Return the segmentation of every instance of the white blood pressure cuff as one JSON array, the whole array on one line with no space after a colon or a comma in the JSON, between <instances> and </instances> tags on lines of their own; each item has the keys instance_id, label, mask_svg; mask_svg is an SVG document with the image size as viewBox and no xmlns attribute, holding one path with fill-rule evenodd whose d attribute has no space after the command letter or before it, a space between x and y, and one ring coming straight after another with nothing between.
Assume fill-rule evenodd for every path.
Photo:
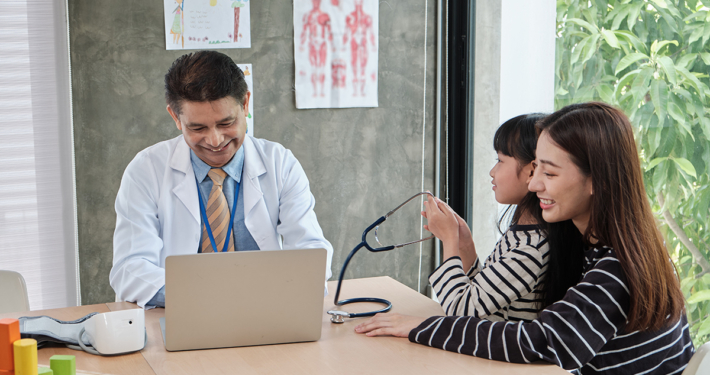
<instances>
[{"instance_id":1,"label":"white blood pressure cuff","mask_svg":"<svg viewBox=\"0 0 710 375\"><path fill-rule=\"evenodd\" d=\"M50 343L64 344L69 348L80 350L99 355L117 355L142 350L147 342L147 335L145 329L144 309L132 309L105 313L92 313L73 321L62 321L48 316L26 317L19 318L21 337L35 339L38 344L38 348Z\"/></svg>"}]
</instances>

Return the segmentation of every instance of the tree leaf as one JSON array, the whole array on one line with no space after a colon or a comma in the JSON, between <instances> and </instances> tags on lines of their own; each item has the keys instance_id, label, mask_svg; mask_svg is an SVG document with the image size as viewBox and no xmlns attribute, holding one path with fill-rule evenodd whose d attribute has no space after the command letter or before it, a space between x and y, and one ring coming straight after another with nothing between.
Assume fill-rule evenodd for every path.
<instances>
[{"instance_id":1,"label":"tree leaf","mask_svg":"<svg viewBox=\"0 0 710 375\"><path fill-rule=\"evenodd\" d=\"M684 55L677 60L675 65L678 67L688 68L689 64L697 58L697 54L695 53L691 53Z\"/></svg>"},{"instance_id":2,"label":"tree leaf","mask_svg":"<svg viewBox=\"0 0 710 375\"><path fill-rule=\"evenodd\" d=\"M696 171L694 167L690 161L684 158L672 158L673 161L687 174L697 178Z\"/></svg>"},{"instance_id":3,"label":"tree leaf","mask_svg":"<svg viewBox=\"0 0 710 375\"><path fill-rule=\"evenodd\" d=\"M585 28L591 33L598 33L599 29L595 26L589 23L588 22L578 18L571 18L566 20L568 21L566 22L570 22L578 25Z\"/></svg>"},{"instance_id":4,"label":"tree leaf","mask_svg":"<svg viewBox=\"0 0 710 375\"><path fill-rule=\"evenodd\" d=\"M677 80L675 66L671 58L667 56L663 56L657 59L671 84L676 85Z\"/></svg>"},{"instance_id":5,"label":"tree leaf","mask_svg":"<svg viewBox=\"0 0 710 375\"><path fill-rule=\"evenodd\" d=\"M665 40L663 41L654 41L651 48L651 54L656 53L662 49L665 46L669 44L673 44L677 46L678 46L678 42L674 40Z\"/></svg>"},{"instance_id":6,"label":"tree leaf","mask_svg":"<svg viewBox=\"0 0 710 375\"><path fill-rule=\"evenodd\" d=\"M698 27L692 32L688 40L688 44L691 44L700 39L703 35L704 31L704 27Z\"/></svg>"},{"instance_id":7,"label":"tree leaf","mask_svg":"<svg viewBox=\"0 0 710 375\"><path fill-rule=\"evenodd\" d=\"M696 337L702 337L707 335L710 334L710 319L706 316L705 318L700 325L697 332Z\"/></svg>"},{"instance_id":8,"label":"tree leaf","mask_svg":"<svg viewBox=\"0 0 710 375\"><path fill-rule=\"evenodd\" d=\"M627 19L627 23L629 30L633 30L634 26L637 21L638 20L641 9L645 6L645 2L638 2L640 3L634 5L630 8L629 13Z\"/></svg>"},{"instance_id":9,"label":"tree leaf","mask_svg":"<svg viewBox=\"0 0 710 375\"><path fill-rule=\"evenodd\" d=\"M617 37L616 36L612 31L608 30L602 30L601 33L605 40L611 47L616 48L620 48L619 42Z\"/></svg>"},{"instance_id":10,"label":"tree leaf","mask_svg":"<svg viewBox=\"0 0 710 375\"><path fill-rule=\"evenodd\" d=\"M664 161L668 159L667 157L660 157L652 160L646 168L645 170L648 171L652 170L654 168L659 164Z\"/></svg>"},{"instance_id":11,"label":"tree leaf","mask_svg":"<svg viewBox=\"0 0 710 375\"><path fill-rule=\"evenodd\" d=\"M706 65L710 65L710 53L706 52L704 52L699 54L702 59Z\"/></svg>"},{"instance_id":12,"label":"tree leaf","mask_svg":"<svg viewBox=\"0 0 710 375\"><path fill-rule=\"evenodd\" d=\"M616 30L612 32L614 32L617 37L621 37L629 41L630 44L633 45L636 50L640 52L644 52L647 50L646 46L637 36L630 32L625 30Z\"/></svg>"},{"instance_id":13,"label":"tree leaf","mask_svg":"<svg viewBox=\"0 0 710 375\"><path fill-rule=\"evenodd\" d=\"M707 41L710 37L710 23L705 23L704 28L702 42L703 47Z\"/></svg>"},{"instance_id":14,"label":"tree leaf","mask_svg":"<svg viewBox=\"0 0 710 375\"><path fill-rule=\"evenodd\" d=\"M576 44L572 53L570 60L570 65L574 65L579 59L582 52L586 47L586 46L589 42L591 37L591 35L584 38Z\"/></svg>"},{"instance_id":15,"label":"tree leaf","mask_svg":"<svg viewBox=\"0 0 710 375\"><path fill-rule=\"evenodd\" d=\"M610 85L606 84L601 84L596 87L596 88L599 95L602 100L603 101L609 103L613 101L613 90Z\"/></svg>"},{"instance_id":16,"label":"tree leaf","mask_svg":"<svg viewBox=\"0 0 710 375\"><path fill-rule=\"evenodd\" d=\"M622 5L618 7L619 10L613 21L611 29L614 30L618 30L621 23L628 15L629 7L630 7L627 3Z\"/></svg>"},{"instance_id":17,"label":"tree leaf","mask_svg":"<svg viewBox=\"0 0 710 375\"><path fill-rule=\"evenodd\" d=\"M683 77L687 79L690 83L692 87L694 87L698 95L703 95L705 91L700 88L701 87L701 83L697 77L691 73L686 69L681 67L677 67L677 72L680 72Z\"/></svg>"},{"instance_id":18,"label":"tree leaf","mask_svg":"<svg viewBox=\"0 0 710 375\"><path fill-rule=\"evenodd\" d=\"M695 293L690 296L687 301L688 304L693 304L698 303L704 301L710 300L710 290L703 290Z\"/></svg>"},{"instance_id":19,"label":"tree leaf","mask_svg":"<svg viewBox=\"0 0 710 375\"><path fill-rule=\"evenodd\" d=\"M617 74L632 64L640 60L645 59L650 59L648 56L642 53L633 53L626 56L620 60L615 70L615 74Z\"/></svg>"},{"instance_id":20,"label":"tree leaf","mask_svg":"<svg viewBox=\"0 0 710 375\"><path fill-rule=\"evenodd\" d=\"M710 140L710 118L705 117L701 117L701 127L704 135L707 140Z\"/></svg>"},{"instance_id":21,"label":"tree leaf","mask_svg":"<svg viewBox=\"0 0 710 375\"><path fill-rule=\"evenodd\" d=\"M664 118L666 115L666 109L668 105L668 90L667 86L665 82L660 80L654 80L651 85L650 92L651 98L656 112L660 118Z\"/></svg>"},{"instance_id":22,"label":"tree leaf","mask_svg":"<svg viewBox=\"0 0 710 375\"><path fill-rule=\"evenodd\" d=\"M670 101L667 108L669 114L679 125L682 129L689 133L689 129L687 126L687 119L678 105L678 104L673 101Z\"/></svg>"},{"instance_id":23,"label":"tree leaf","mask_svg":"<svg viewBox=\"0 0 710 375\"><path fill-rule=\"evenodd\" d=\"M632 81L635 79L636 75L641 71L640 69L636 69L624 75L619 81L615 90L615 91L614 95L617 97L617 101L618 99L621 94L621 90Z\"/></svg>"}]
</instances>

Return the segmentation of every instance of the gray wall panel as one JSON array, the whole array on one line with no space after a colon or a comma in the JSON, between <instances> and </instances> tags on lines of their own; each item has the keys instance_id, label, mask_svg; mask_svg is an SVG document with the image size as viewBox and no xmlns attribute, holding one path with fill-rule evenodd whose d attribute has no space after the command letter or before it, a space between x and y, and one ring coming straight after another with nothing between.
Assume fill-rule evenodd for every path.
<instances>
[{"instance_id":1,"label":"gray wall panel","mask_svg":"<svg viewBox=\"0 0 710 375\"><path fill-rule=\"evenodd\" d=\"M334 244L333 272L336 278L347 254L360 239L362 229L421 188L422 181L422 127L424 104L424 61L426 55L426 111L425 188L433 190L434 133L435 1L389 1L380 3L379 44L379 108L296 110L293 88L294 75L292 1L272 0L251 2L252 48L222 50L239 63L253 63L254 76L256 136L279 142L292 151L304 167L317 201L316 212L325 235ZM73 0L69 5L78 207L80 264L83 304L111 301L115 296L107 280L112 261L112 239L115 222L114 201L124 169L137 152L153 144L180 134L164 108L163 76L172 62L185 51L165 51L162 1L127 0L120 2ZM416 289L419 248L412 247L381 254L358 253L349 267L347 278L388 275ZM416 207L389 229L400 238L418 236L420 221ZM432 269L433 244L429 241L423 247L422 291L426 290L426 277ZM425 55L425 4L428 4L427 46Z\"/></svg>"}]
</instances>

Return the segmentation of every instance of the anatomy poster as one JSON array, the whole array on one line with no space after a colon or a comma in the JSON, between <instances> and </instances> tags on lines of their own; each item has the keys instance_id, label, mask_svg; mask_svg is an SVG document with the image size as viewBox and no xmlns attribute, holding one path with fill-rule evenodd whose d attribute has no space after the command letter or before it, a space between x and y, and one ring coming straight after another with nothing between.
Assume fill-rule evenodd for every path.
<instances>
[{"instance_id":1,"label":"anatomy poster","mask_svg":"<svg viewBox=\"0 0 710 375\"><path fill-rule=\"evenodd\" d=\"M254 117L253 119L254 107L253 105L254 101L253 79L252 64L237 64L238 67L243 71L248 88L251 94L249 101L249 112L246 116L247 126L247 131L250 135L254 136Z\"/></svg>"},{"instance_id":2,"label":"anatomy poster","mask_svg":"<svg viewBox=\"0 0 710 375\"><path fill-rule=\"evenodd\" d=\"M250 0L164 0L166 44L166 50L199 49L251 48L250 22Z\"/></svg>"},{"instance_id":3,"label":"anatomy poster","mask_svg":"<svg viewBox=\"0 0 710 375\"><path fill-rule=\"evenodd\" d=\"M314 108L378 107L378 0L294 0L294 25L296 106L300 109Z\"/></svg>"}]
</instances>

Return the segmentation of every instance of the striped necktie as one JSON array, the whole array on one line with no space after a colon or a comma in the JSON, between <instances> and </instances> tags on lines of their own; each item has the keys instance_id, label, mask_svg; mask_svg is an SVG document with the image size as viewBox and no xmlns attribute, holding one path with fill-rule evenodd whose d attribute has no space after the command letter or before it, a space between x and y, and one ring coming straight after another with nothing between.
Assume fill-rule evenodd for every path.
<instances>
[{"instance_id":1,"label":"striped necktie","mask_svg":"<svg viewBox=\"0 0 710 375\"><path fill-rule=\"evenodd\" d=\"M209 223L217 248L217 252L222 251L227 235L230 218L230 214L227 200L223 192L223 183L226 176L226 172L219 168L214 168L207 172L213 183L208 200L206 211ZM214 251L205 225L203 225L202 242L201 248L203 253L209 253ZM234 251L234 241L229 240L229 252Z\"/></svg>"}]
</instances>

